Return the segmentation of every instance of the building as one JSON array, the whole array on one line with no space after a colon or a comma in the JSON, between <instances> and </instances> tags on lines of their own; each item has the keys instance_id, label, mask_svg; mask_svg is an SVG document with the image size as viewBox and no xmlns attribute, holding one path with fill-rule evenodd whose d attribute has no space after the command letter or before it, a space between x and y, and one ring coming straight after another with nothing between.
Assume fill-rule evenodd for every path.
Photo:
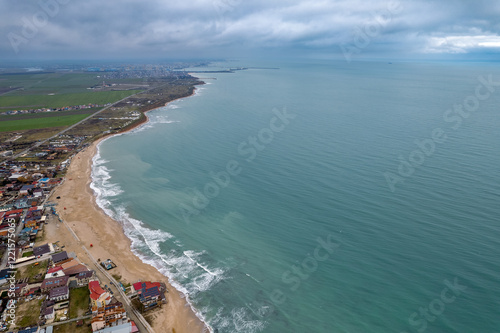
<instances>
[{"instance_id":1,"label":"building","mask_svg":"<svg viewBox=\"0 0 500 333\"><path fill-rule=\"evenodd\" d=\"M64 274L71 277L78 275L80 273L88 271L88 269L85 265L81 264L77 264L77 265L67 268L63 269Z\"/></svg>"},{"instance_id":2,"label":"building","mask_svg":"<svg viewBox=\"0 0 500 333\"><path fill-rule=\"evenodd\" d=\"M69 278L66 275L62 277L49 278L44 280L43 280L42 284L40 288L43 293L47 293L51 290L59 287L66 286L67 286Z\"/></svg>"},{"instance_id":3,"label":"building","mask_svg":"<svg viewBox=\"0 0 500 333\"><path fill-rule=\"evenodd\" d=\"M57 253L52 255L52 260L54 264L55 264L59 263L68 259L68 256L66 251L62 251L64 252Z\"/></svg>"},{"instance_id":4,"label":"building","mask_svg":"<svg viewBox=\"0 0 500 333\"><path fill-rule=\"evenodd\" d=\"M50 307L46 308L43 314L45 319L47 320L52 319L54 319L55 314L54 309L53 307Z\"/></svg>"},{"instance_id":5,"label":"building","mask_svg":"<svg viewBox=\"0 0 500 333\"><path fill-rule=\"evenodd\" d=\"M104 307L109 304L111 300L111 296L109 292L103 290L100 285L99 282L94 280L95 281L90 281L88 286L89 286L91 306L93 311L98 309L99 308Z\"/></svg>"},{"instance_id":6,"label":"building","mask_svg":"<svg viewBox=\"0 0 500 333\"><path fill-rule=\"evenodd\" d=\"M91 280L94 279L95 276L94 271L91 270L89 271L82 272L76 275L76 279L78 287L79 286L84 286L88 285Z\"/></svg>"},{"instance_id":7,"label":"building","mask_svg":"<svg viewBox=\"0 0 500 333\"><path fill-rule=\"evenodd\" d=\"M101 330L96 331L93 333L134 333L139 332L138 328L137 327L133 321L120 325L112 327L105 328Z\"/></svg>"},{"instance_id":8,"label":"building","mask_svg":"<svg viewBox=\"0 0 500 333\"><path fill-rule=\"evenodd\" d=\"M37 257L42 256L46 254L48 254L52 252L52 250L49 245L50 244L46 244L36 247L33 248L33 254Z\"/></svg>"},{"instance_id":9,"label":"building","mask_svg":"<svg viewBox=\"0 0 500 333\"><path fill-rule=\"evenodd\" d=\"M26 295L29 290L28 285L27 283L23 283L19 284L16 284L14 289L15 297L21 297L25 295Z\"/></svg>"},{"instance_id":10,"label":"building","mask_svg":"<svg viewBox=\"0 0 500 333\"><path fill-rule=\"evenodd\" d=\"M63 271L62 273L62 267L58 266L57 267L49 268L45 276L45 279L51 278L64 276L65 275Z\"/></svg>"},{"instance_id":11,"label":"building","mask_svg":"<svg viewBox=\"0 0 500 333\"><path fill-rule=\"evenodd\" d=\"M91 323L93 332L101 330L105 328L116 327L128 323L127 313L123 307L123 304L114 298L107 305L103 307L99 307L93 311L93 315Z\"/></svg>"},{"instance_id":12,"label":"building","mask_svg":"<svg viewBox=\"0 0 500 333\"><path fill-rule=\"evenodd\" d=\"M65 300L69 299L69 290L68 286L61 286L63 287L58 287L51 290L50 291L49 296L49 300L55 301L56 302Z\"/></svg>"},{"instance_id":13,"label":"building","mask_svg":"<svg viewBox=\"0 0 500 333\"><path fill-rule=\"evenodd\" d=\"M132 285L132 293L136 293L139 297L140 302L142 303L145 309L151 308L159 305L163 302L167 302L165 298L164 293L166 289L165 285L164 285L159 282L151 282L148 281L144 282L137 282Z\"/></svg>"},{"instance_id":14,"label":"building","mask_svg":"<svg viewBox=\"0 0 500 333\"><path fill-rule=\"evenodd\" d=\"M29 191L32 191L34 187L34 185L26 185L22 186L22 187L19 192L20 195L25 195L29 194Z\"/></svg>"}]
</instances>

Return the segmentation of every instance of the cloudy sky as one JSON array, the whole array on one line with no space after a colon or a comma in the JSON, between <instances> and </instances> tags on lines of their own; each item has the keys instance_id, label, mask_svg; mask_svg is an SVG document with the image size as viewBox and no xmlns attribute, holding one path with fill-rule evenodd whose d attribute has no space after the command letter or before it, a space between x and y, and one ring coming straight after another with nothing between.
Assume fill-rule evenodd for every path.
<instances>
[{"instance_id":1,"label":"cloudy sky","mask_svg":"<svg viewBox=\"0 0 500 333\"><path fill-rule=\"evenodd\" d=\"M86 58L189 58L296 55L303 57L380 57L393 58L452 57L470 58L486 56L496 60L500 54L500 1L492 0L195 0L186 1L174 0L42 0L38 1L0 0L0 59L63 58L77 59Z\"/></svg>"}]
</instances>

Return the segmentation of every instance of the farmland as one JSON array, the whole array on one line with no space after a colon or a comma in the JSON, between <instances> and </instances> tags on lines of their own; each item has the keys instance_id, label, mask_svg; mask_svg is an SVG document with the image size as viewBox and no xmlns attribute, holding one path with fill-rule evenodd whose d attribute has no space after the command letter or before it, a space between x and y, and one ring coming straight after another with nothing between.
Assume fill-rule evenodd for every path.
<instances>
[{"instance_id":1,"label":"farmland","mask_svg":"<svg viewBox=\"0 0 500 333\"><path fill-rule=\"evenodd\" d=\"M18 109L41 108L52 108L88 104L99 104L101 105L115 102L140 91L138 90L129 90L125 91L110 91L88 92L50 95L8 95L0 96L0 109Z\"/></svg>"},{"instance_id":2,"label":"farmland","mask_svg":"<svg viewBox=\"0 0 500 333\"><path fill-rule=\"evenodd\" d=\"M62 127L69 126L89 116L92 113L85 113L87 114L68 115L64 116L50 117L45 117L24 119L14 120L0 121L0 132L22 131L23 130L37 129L57 127Z\"/></svg>"}]
</instances>

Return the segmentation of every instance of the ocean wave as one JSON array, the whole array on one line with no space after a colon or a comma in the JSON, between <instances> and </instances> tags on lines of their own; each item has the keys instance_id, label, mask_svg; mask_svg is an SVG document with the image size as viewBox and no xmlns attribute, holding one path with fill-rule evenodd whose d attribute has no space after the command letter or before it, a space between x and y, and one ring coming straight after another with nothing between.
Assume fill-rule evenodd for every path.
<instances>
[{"instance_id":1,"label":"ocean wave","mask_svg":"<svg viewBox=\"0 0 500 333\"><path fill-rule=\"evenodd\" d=\"M220 331L228 332L243 333L253 333L262 332L266 326L265 321L255 320L255 315L252 315L250 311L246 308L242 308L232 309L230 312L230 316L227 315L227 310L223 308L219 308L216 314L212 320L212 325Z\"/></svg>"},{"instance_id":2,"label":"ocean wave","mask_svg":"<svg viewBox=\"0 0 500 333\"><path fill-rule=\"evenodd\" d=\"M98 146L96 154L93 159L91 189L95 192L97 205L109 216L119 222L122 226L125 234L131 241L131 251L145 263L154 267L169 279L170 284L182 294L197 316L201 320L209 325L201 313L194 306L191 299L199 293L208 291L216 284L225 278L225 270L208 263L203 257L208 255L203 251L199 252L183 249L183 245L171 234L165 231L152 229L145 226L143 222L133 218L127 213L126 206L113 203L113 199L118 195L123 192L118 184L111 183L111 170L105 165L109 162L102 158ZM172 247L166 254L161 245L168 240Z\"/></svg>"}]
</instances>

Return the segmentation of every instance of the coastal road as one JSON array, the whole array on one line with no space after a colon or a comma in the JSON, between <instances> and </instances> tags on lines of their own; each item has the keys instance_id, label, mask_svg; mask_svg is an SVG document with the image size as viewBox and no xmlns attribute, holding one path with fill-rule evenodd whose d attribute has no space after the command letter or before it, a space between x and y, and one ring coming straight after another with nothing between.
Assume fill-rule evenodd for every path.
<instances>
[{"instance_id":1,"label":"coastal road","mask_svg":"<svg viewBox=\"0 0 500 333\"><path fill-rule=\"evenodd\" d=\"M96 273L98 275L101 282L107 284L109 288L113 291L113 296L119 301L123 304L126 311L129 316L136 324L140 332L149 332L154 333L153 329L140 313L135 309L131 303L130 299L126 296L122 289L118 287L119 283L100 265L98 263L91 254L86 247L82 245L82 248L86 251L87 255L92 261L95 267L97 268ZM109 284L105 282L108 280Z\"/></svg>"},{"instance_id":2,"label":"coastal road","mask_svg":"<svg viewBox=\"0 0 500 333\"><path fill-rule=\"evenodd\" d=\"M52 139L61 135L72 129L91 118L103 112L109 108L138 94L144 93L157 88L171 84L179 80L179 78L177 78L172 81L159 86L151 87L151 88L126 97L105 107L102 109L92 114L88 117L70 126L56 134L48 138L38 142L26 149L21 152L11 156L7 159L3 161L11 160L15 159L27 153L33 149L38 147Z\"/></svg>"},{"instance_id":3,"label":"coastal road","mask_svg":"<svg viewBox=\"0 0 500 333\"><path fill-rule=\"evenodd\" d=\"M115 298L122 303L126 311L129 318L135 322L139 332L143 332L154 333L154 330L152 328L142 315L133 307L129 298L125 294L122 289L118 287L119 283L99 264L85 246L81 245L82 249L83 249L94 266L94 270L99 279L100 283L106 284L112 291ZM65 221L61 219L63 223L73 236L78 243L81 244L81 241L71 228ZM57 223L56 221L51 223Z\"/></svg>"}]
</instances>

